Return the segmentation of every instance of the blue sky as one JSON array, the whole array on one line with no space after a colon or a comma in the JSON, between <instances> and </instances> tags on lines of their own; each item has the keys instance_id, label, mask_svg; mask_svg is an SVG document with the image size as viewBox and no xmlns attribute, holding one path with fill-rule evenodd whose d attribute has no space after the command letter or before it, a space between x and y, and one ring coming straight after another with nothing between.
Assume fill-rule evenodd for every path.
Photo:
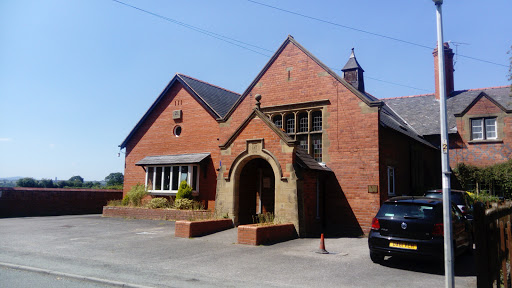
<instances>
[{"instance_id":1,"label":"blue sky","mask_svg":"<svg viewBox=\"0 0 512 288\"><path fill-rule=\"evenodd\" d=\"M261 3L337 24L334 25L274 9L246 0L153 0L122 0L127 4L164 16L166 20L110 0L50 0L44 1L0 0L0 177L27 176L38 178L66 179L79 174L87 180L100 180L112 172L124 172L124 157L117 157L118 147L176 72L182 73L240 93L241 94L289 34L327 65L339 72L346 62L353 46L358 60L364 69L366 90L379 98L394 97L429 93L434 90L434 78L432 50L436 43L435 6L431 0L300 1L294 0L256 0ZM507 52L512 44L510 16L512 1L445 0L443 5L444 37L459 54L503 65L490 64L460 56L456 58L455 90L509 85L507 79L509 59ZM256 51L251 51L174 23L172 19L233 39L229 41ZM341 27L346 26L419 44L413 45Z\"/></svg>"}]
</instances>

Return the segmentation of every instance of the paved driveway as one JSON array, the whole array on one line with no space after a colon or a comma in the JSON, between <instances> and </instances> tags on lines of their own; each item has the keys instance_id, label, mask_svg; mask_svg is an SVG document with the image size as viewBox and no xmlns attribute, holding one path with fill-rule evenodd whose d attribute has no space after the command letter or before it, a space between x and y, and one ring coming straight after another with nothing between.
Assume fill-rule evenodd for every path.
<instances>
[{"instance_id":1,"label":"paved driveway","mask_svg":"<svg viewBox=\"0 0 512 288\"><path fill-rule=\"evenodd\" d=\"M0 264L13 264L137 285L156 287L394 287L444 287L444 277L441 263L389 258L382 266L372 263L368 255L367 238L329 238L325 240L326 249L333 254L324 255L313 253L319 246L319 239L298 239L270 246L248 246L236 244L236 228L204 237L185 239L174 237L174 222L104 218L99 215L37 217L0 219ZM456 287L476 287L475 270L472 257L464 256L456 263Z\"/></svg>"}]
</instances>

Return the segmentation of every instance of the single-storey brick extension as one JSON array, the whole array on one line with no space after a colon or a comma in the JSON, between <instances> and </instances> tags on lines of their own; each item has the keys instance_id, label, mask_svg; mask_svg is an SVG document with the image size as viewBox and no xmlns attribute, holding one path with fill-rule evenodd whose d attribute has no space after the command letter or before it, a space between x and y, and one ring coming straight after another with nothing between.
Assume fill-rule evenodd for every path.
<instances>
[{"instance_id":1,"label":"single-storey brick extension","mask_svg":"<svg viewBox=\"0 0 512 288\"><path fill-rule=\"evenodd\" d=\"M138 183L144 184L153 197L175 195L180 181L186 180L193 188L195 196L206 208L229 214L236 225L252 223L254 215L270 212L283 221L293 223L299 235L303 237L323 232L335 234L360 234L369 232L372 219L383 201L394 195L422 195L427 188L440 188L439 123L439 101L435 94L386 99L378 99L365 91L363 72L353 51L340 76L289 36L242 95L181 74L176 74L120 146L126 149L124 194ZM509 135L511 104L508 87L461 91L453 91L453 61L447 65L448 102L450 126L451 164L462 162L483 165L508 160L511 153ZM446 45L447 59L452 59L451 49Z\"/></svg>"}]
</instances>

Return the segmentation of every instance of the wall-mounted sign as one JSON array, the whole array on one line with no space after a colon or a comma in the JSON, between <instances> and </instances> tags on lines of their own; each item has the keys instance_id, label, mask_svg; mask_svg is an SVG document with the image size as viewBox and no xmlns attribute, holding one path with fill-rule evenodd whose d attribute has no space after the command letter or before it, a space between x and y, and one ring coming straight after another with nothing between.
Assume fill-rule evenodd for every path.
<instances>
[{"instance_id":1,"label":"wall-mounted sign","mask_svg":"<svg viewBox=\"0 0 512 288\"><path fill-rule=\"evenodd\" d=\"M368 185L368 193L378 193L378 185Z\"/></svg>"}]
</instances>

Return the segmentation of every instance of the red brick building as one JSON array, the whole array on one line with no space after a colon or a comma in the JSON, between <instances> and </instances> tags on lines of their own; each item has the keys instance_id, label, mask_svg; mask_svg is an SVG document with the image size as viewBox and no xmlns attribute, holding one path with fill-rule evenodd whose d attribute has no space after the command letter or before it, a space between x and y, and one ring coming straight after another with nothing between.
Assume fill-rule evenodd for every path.
<instances>
[{"instance_id":1,"label":"red brick building","mask_svg":"<svg viewBox=\"0 0 512 288\"><path fill-rule=\"evenodd\" d=\"M325 65L290 36L284 42L242 95L238 94L181 74L175 76L120 146L126 148L125 193L136 183L145 184L151 195L175 196L178 181L186 180L193 188L198 200L203 202L207 208L229 214L237 225L252 222L253 216L271 211L280 220L294 223L299 235L304 236L325 232L340 234L368 232L373 218L383 202L392 195L421 195L426 188L440 187L439 150L432 144L389 105L366 92L364 86L364 71L352 53L340 76Z\"/></svg>"},{"instance_id":2,"label":"red brick building","mask_svg":"<svg viewBox=\"0 0 512 288\"><path fill-rule=\"evenodd\" d=\"M454 91L453 51L445 42L445 61L448 129L450 148L450 164L452 168L461 163L483 167L509 160L512 155L512 98L510 94L510 86L495 87ZM437 62L437 48L433 53L434 57L436 81L436 92L432 94L393 98L382 100L414 128L417 132L438 148L440 142L439 129L439 92Z\"/></svg>"}]
</instances>

